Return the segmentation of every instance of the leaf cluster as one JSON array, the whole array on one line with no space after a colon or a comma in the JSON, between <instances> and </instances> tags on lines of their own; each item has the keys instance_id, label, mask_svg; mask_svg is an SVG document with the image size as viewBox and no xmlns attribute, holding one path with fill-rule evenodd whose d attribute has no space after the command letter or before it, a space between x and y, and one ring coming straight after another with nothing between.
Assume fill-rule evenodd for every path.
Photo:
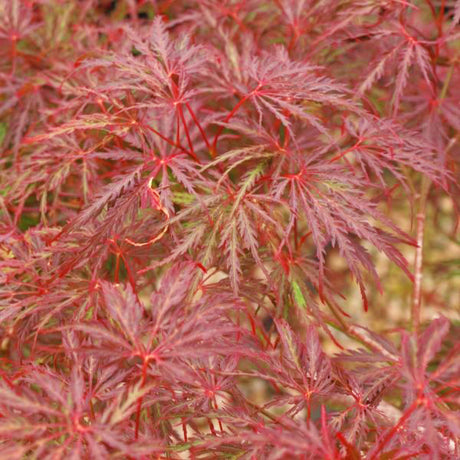
<instances>
[{"instance_id":1,"label":"leaf cluster","mask_svg":"<svg viewBox=\"0 0 460 460\"><path fill-rule=\"evenodd\" d=\"M460 452L458 322L447 307L421 325L422 280L423 225L431 225L426 209L445 199L450 203L455 236L459 202L460 2L369 0L142 0L0 0L0 458L95 459L121 458L348 459L459 458ZM401 284L414 282L411 324L385 324L378 328L365 327L352 305L361 301L364 312L376 310L374 293L387 289L377 257L384 257L397 271ZM356 285L361 300L350 294ZM400 301L410 309L408 295ZM416 254L414 269L407 260Z\"/></svg>"}]
</instances>

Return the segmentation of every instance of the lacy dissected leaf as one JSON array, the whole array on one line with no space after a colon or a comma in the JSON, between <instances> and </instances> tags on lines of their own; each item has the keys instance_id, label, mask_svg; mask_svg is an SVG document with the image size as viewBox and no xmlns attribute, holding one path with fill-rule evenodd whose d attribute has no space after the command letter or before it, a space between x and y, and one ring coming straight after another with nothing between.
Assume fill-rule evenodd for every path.
<instances>
[{"instance_id":1,"label":"lacy dissected leaf","mask_svg":"<svg viewBox=\"0 0 460 460\"><path fill-rule=\"evenodd\" d=\"M226 316L226 312L230 307L239 308L225 295L212 298L206 296L197 301L190 300L194 268L189 264L178 264L173 267L162 277L159 290L152 294L148 310L143 306L133 292L131 287L105 283L102 288L108 321L97 321L75 324L74 329L89 335L94 340L81 351L85 353L90 351L111 363L129 360L131 366L136 367L136 357L155 375L160 372L163 377L173 378L174 374L181 372L181 366L186 366L186 360L193 358L200 358L222 353L226 354L230 352L226 347L236 336L237 329ZM237 348L230 354L237 352Z\"/></svg>"},{"instance_id":2,"label":"lacy dissected leaf","mask_svg":"<svg viewBox=\"0 0 460 460\"><path fill-rule=\"evenodd\" d=\"M27 378L22 379L12 389L3 384L0 388L2 413L9 416L0 418L0 437L7 445L23 444L27 451L39 450L44 454L58 458L65 458L76 450L76 458L81 458L85 452L95 458L104 458L110 453L127 453L133 440L123 435L120 427L125 429L140 394L148 393L149 388L140 391L134 388L130 390L121 398L123 391L118 390L120 402L115 401L106 405L105 413L110 414L109 418L104 415L95 419L91 412L91 393L80 369L73 368L70 377L59 375L48 369L32 368ZM143 440L138 445L151 452L161 448L159 442ZM32 436L37 438L29 443L23 441ZM58 436L66 442L58 443L54 442Z\"/></svg>"},{"instance_id":3,"label":"lacy dissected leaf","mask_svg":"<svg viewBox=\"0 0 460 460\"><path fill-rule=\"evenodd\" d=\"M332 164L316 164L311 160L302 164L300 171L280 176L273 188L274 198L279 198L287 194L291 210L291 215L289 227L292 228L294 221L299 215L306 219L314 241L321 274L324 267L326 245L337 246L340 253L346 260L350 270L359 284L363 297L366 303L364 280L362 270L369 272L378 283L378 277L368 252L359 244L359 240L367 240L386 255L410 276L404 256L393 245L399 239L408 238L379 212L374 204L362 192L358 192L354 185L357 179ZM371 216L376 220L384 223L400 234L396 237L373 226L367 216Z\"/></svg>"},{"instance_id":4,"label":"lacy dissected leaf","mask_svg":"<svg viewBox=\"0 0 460 460\"><path fill-rule=\"evenodd\" d=\"M102 291L107 309L110 316L120 324L121 330L125 332L130 340L135 343L137 339L139 330L143 316L143 307L139 302L132 288L129 284L124 287L118 286L116 287L112 284L106 282L102 284Z\"/></svg>"},{"instance_id":5,"label":"lacy dissected leaf","mask_svg":"<svg viewBox=\"0 0 460 460\"><path fill-rule=\"evenodd\" d=\"M329 359L322 350L316 330L312 325L307 328L305 336L305 341L301 341L297 334L293 331L285 320L277 319L275 323L279 334L281 343L280 356L271 358L270 362L274 375L267 378L271 381L282 387L289 389L291 394L275 398L268 406L274 405L287 404L292 406L287 414L297 414L302 408L307 407L307 417L310 418L311 410L311 400L321 396L329 395L333 388L332 366Z\"/></svg>"},{"instance_id":6,"label":"lacy dissected leaf","mask_svg":"<svg viewBox=\"0 0 460 460\"><path fill-rule=\"evenodd\" d=\"M445 179L445 170L437 163L436 158L440 155L435 146L419 136L416 132L412 132L390 121L371 121L362 117L357 123L346 122L347 130L357 141L353 145L329 160L334 161L348 154L353 154L362 169L377 177L384 185L386 181L384 175L386 171L391 171L394 176L404 184L407 181L401 168L408 167L426 175L436 182L443 183ZM392 136L387 135L392 132Z\"/></svg>"}]
</instances>

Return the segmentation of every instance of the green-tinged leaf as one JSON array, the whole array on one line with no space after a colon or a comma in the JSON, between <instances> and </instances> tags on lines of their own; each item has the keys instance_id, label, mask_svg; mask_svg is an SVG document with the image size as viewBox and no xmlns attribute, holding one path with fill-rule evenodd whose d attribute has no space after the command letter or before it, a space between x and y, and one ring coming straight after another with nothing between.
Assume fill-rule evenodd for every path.
<instances>
[{"instance_id":1,"label":"green-tinged leaf","mask_svg":"<svg viewBox=\"0 0 460 460\"><path fill-rule=\"evenodd\" d=\"M299 307L306 308L307 304L300 287L297 282L293 280L291 283L292 288L295 302Z\"/></svg>"},{"instance_id":2,"label":"green-tinged leaf","mask_svg":"<svg viewBox=\"0 0 460 460\"><path fill-rule=\"evenodd\" d=\"M195 199L195 198L192 194L184 192L175 192L172 199L175 204L184 205L188 205L192 203Z\"/></svg>"},{"instance_id":3,"label":"green-tinged leaf","mask_svg":"<svg viewBox=\"0 0 460 460\"><path fill-rule=\"evenodd\" d=\"M293 364L299 371L302 367L299 358L298 349L297 338L288 323L284 320L274 320L277 328L283 345L284 357Z\"/></svg>"},{"instance_id":4,"label":"green-tinged leaf","mask_svg":"<svg viewBox=\"0 0 460 460\"><path fill-rule=\"evenodd\" d=\"M113 426L130 417L135 410L137 401L142 398L154 388L154 384L143 386L139 383L127 390L126 394L121 395L109 406L107 408L102 415L101 420L102 423L111 425Z\"/></svg>"},{"instance_id":5,"label":"green-tinged leaf","mask_svg":"<svg viewBox=\"0 0 460 460\"><path fill-rule=\"evenodd\" d=\"M246 194L249 189L253 186L262 173L265 167L265 163L261 161L255 168L250 171L243 177L243 181L240 187L240 189L236 198L231 212L232 217L240 203Z\"/></svg>"},{"instance_id":6,"label":"green-tinged leaf","mask_svg":"<svg viewBox=\"0 0 460 460\"><path fill-rule=\"evenodd\" d=\"M2 144L4 139L6 135L7 130L7 126L6 123L2 122L0 124L0 145Z\"/></svg>"}]
</instances>

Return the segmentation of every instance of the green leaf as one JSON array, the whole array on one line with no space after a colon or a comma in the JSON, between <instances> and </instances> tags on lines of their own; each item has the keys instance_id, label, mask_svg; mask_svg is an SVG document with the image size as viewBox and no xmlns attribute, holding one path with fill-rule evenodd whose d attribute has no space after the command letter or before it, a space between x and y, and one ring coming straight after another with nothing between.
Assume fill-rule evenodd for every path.
<instances>
[{"instance_id":1,"label":"green leaf","mask_svg":"<svg viewBox=\"0 0 460 460\"><path fill-rule=\"evenodd\" d=\"M0 145L2 144L4 139L6 135L7 130L7 126L6 123L0 123Z\"/></svg>"},{"instance_id":2,"label":"green leaf","mask_svg":"<svg viewBox=\"0 0 460 460\"><path fill-rule=\"evenodd\" d=\"M291 285L292 285L293 292L295 301L297 305L303 308L306 308L306 301L304 297L300 287L296 281L292 281Z\"/></svg>"}]
</instances>

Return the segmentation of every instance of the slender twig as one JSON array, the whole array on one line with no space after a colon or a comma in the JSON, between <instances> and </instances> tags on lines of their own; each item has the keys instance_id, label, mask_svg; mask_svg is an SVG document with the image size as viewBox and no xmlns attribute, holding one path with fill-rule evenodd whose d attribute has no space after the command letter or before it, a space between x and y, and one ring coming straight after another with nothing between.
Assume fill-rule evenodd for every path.
<instances>
[{"instance_id":1,"label":"slender twig","mask_svg":"<svg viewBox=\"0 0 460 460\"><path fill-rule=\"evenodd\" d=\"M223 123L228 123L238 110L254 93L258 88L257 89L243 97L233 108L223 121ZM220 125L218 129L213 141L211 151L213 159L214 158L216 154L216 148L218 140L223 131L225 127L224 125Z\"/></svg>"},{"instance_id":2,"label":"slender twig","mask_svg":"<svg viewBox=\"0 0 460 460\"><path fill-rule=\"evenodd\" d=\"M414 333L418 332L420 324L421 311L422 295L423 265L424 229L425 231L426 209L427 198L431 183L428 178L424 177L423 176L420 193L418 195L418 206L416 218L416 239L417 245L414 264L414 282L412 299L411 320L412 328Z\"/></svg>"},{"instance_id":3,"label":"slender twig","mask_svg":"<svg viewBox=\"0 0 460 460\"><path fill-rule=\"evenodd\" d=\"M405 423L410 416L416 409L418 406L418 401L416 400L404 413L401 417L396 425L388 431L386 435L381 439L375 452L370 456L370 460L377 459L379 455L391 439L397 432Z\"/></svg>"}]
</instances>

